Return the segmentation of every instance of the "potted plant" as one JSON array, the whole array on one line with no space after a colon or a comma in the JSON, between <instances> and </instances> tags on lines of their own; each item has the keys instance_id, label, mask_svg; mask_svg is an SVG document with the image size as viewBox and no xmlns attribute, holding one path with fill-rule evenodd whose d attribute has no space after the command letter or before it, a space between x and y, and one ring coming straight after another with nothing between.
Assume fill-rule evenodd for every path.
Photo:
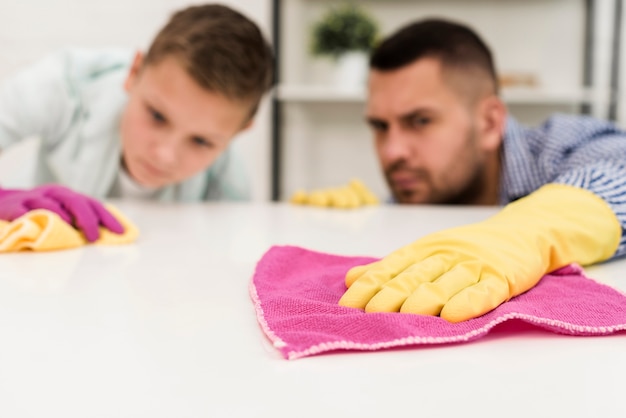
<instances>
[{"instance_id":1,"label":"potted plant","mask_svg":"<svg viewBox=\"0 0 626 418\"><path fill-rule=\"evenodd\" d=\"M312 33L312 53L317 56L329 56L336 61L335 82L338 87L345 88L361 87L365 82L367 71L367 64L369 53L375 43L378 33L378 26L376 21L363 9L352 3L346 3L329 9L314 26Z\"/></svg>"}]
</instances>

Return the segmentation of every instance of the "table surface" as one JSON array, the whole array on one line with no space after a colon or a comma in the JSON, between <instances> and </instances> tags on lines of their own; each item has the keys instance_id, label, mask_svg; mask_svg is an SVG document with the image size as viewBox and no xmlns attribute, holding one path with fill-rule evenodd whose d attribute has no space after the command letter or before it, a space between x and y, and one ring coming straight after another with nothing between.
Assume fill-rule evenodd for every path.
<instances>
[{"instance_id":1,"label":"table surface","mask_svg":"<svg viewBox=\"0 0 626 418\"><path fill-rule=\"evenodd\" d=\"M488 218L496 208L427 206L381 206L349 211L296 207L285 204L205 204L175 205L120 201L114 203L139 226L142 235L136 244L115 247L93 246L59 252L7 254L0 256L0 417L356 417L409 416L438 417L626 417L625 385L626 373L626 334L604 337L569 337L533 329L515 335L494 333L471 343L373 352L332 353L287 361L274 349L259 328L247 289L257 261L271 245L289 244L341 255L381 256L427 233ZM587 275L626 290L626 258L587 268Z\"/></svg>"}]
</instances>

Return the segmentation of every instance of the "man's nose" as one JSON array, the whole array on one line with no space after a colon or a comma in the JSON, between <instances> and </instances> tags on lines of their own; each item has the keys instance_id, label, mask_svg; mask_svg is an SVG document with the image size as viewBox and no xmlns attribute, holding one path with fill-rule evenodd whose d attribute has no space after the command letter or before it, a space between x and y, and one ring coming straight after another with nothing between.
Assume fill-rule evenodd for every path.
<instances>
[{"instance_id":1,"label":"man's nose","mask_svg":"<svg viewBox=\"0 0 626 418\"><path fill-rule=\"evenodd\" d=\"M391 162L400 160L407 159L410 153L410 139L406 133L400 127L390 126L381 145L381 154L384 159Z\"/></svg>"}]
</instances>

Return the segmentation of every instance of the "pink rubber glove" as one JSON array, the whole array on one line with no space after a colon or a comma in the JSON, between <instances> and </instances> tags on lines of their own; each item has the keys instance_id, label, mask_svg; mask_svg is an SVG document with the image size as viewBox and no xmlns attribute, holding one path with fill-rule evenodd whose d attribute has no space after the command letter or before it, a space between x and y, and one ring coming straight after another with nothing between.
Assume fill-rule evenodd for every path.
<instances>
[{"instance_id":1,"label":"pink rubber glove","mask_svg":"<svg viewBox=\"0 0 626 418\"><path fill-rule=\"evenodd\" d=\"M44 209L54 212L69 224L82 231L89 242L96 241L99 237L99 226L103 226L115 233L120 234L124 232L124 228L110 212L98 201L85 195L75 192L68 188L57 185L46 185L27 190L20 190L0 189L0 219L11 221L34 209Z\"/></svg>"}]
</instances>

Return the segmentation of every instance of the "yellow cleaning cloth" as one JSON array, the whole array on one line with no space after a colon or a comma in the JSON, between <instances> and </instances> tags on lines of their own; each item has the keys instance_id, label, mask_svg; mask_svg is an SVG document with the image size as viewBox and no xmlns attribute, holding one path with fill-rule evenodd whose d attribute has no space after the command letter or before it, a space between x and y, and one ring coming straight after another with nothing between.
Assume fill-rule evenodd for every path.
<instances>
[{"instance_id":1,"label":"yellow cleaning cloth","mask_svg":"<svg viewBox=\"0 0 626 418\"><path fill-rule=\"evenodd\" d=\"M345 186L322 189L317 189L307 193L305 190L299 190L294 193L289 201L294 204L307 205L322 207L342 208L347 209L361 207L367 205L376 205L380 203L378 199L359 179L353 179Z\"/></svg>"},{"instance_id":2,"label":"yellow cleaning cloth","mask_svg":"<svg viewBox=\"0 0 626 418\"><path fill-rule=\"evenodd\" d=\"M47 251L73 248L88 244L88 242L82 233L64 221L56 214L47 210L35 209L12 221L6 221L0 220L0 253L28 250L35 251ZM138 229L115 208L108 206L107 208L123 226L126 231L122 234L116 234L105 228L100 228L100 237L95 244L125 244L135 241L138 236Z\"/></svg>"}]
</instances>

